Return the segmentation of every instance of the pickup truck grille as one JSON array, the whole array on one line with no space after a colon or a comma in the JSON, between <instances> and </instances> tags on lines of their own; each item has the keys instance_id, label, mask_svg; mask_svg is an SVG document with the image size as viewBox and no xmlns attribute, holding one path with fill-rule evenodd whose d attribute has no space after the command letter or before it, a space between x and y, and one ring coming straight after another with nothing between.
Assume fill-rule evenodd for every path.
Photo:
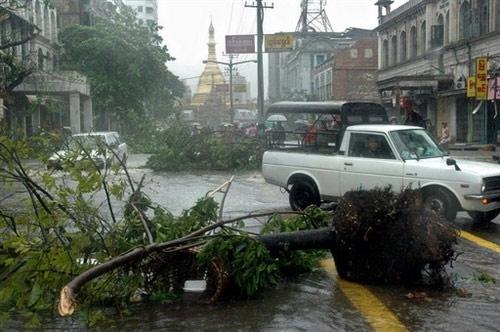
<instances>
[{"instance_id":1,"label":"pickup truck grille","mask_svg":"<svg viewBox=\"0 0 500 332\"><path fill-rule=\"evenodd\" d=\"M500 190L500 176L493 176L495 177L490 177L484 178L485 190L485 192L495 191Z\"/></svg>"}]
</instances>

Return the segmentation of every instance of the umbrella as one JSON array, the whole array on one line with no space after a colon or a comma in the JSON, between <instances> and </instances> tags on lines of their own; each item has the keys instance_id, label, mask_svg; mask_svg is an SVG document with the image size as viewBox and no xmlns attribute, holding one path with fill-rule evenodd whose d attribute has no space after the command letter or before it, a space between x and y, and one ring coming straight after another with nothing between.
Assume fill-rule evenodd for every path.
<instances>
[{"instance_id":1,"label":"umbrella","mask_svg":"<svg viewBox=\"0 0 500 332\"><path fill-rule=\"evenodd\" d=\"M300 119L295 121L294 120L294 124L305 125L309 125L309 121Z\"/></svg>"},{"instance_id":2,"label":"umbrella","mask_svg":"<svg viewBox=\"0 0 500 332\"><path fill-rule=\"evenodd\" d=\"M286 122L287 120L287 119L284 115L280 114L271 114L267 119L267 121L278 122Z\"/></svg>"}]
</instances>

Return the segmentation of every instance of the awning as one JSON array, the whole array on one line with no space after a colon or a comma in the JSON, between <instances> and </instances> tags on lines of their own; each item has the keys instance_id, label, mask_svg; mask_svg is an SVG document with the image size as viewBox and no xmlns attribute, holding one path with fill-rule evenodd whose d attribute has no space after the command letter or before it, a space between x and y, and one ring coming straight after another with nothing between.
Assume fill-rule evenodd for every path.
<instances>
[{"instance_id":1,"label":"awning","mask_svg":"<svg viewBox=\"0 0 500 332\"><path fill-rule=\"evenodd\" d=\"M452 82L454 78L450 75L415 75L411 76L398 76L390 78L385 80L377 81L377 88L380 90L391 90L396 89L405 90L424 89L437 90L440 82Z\"/></svg>"}]
</instances>

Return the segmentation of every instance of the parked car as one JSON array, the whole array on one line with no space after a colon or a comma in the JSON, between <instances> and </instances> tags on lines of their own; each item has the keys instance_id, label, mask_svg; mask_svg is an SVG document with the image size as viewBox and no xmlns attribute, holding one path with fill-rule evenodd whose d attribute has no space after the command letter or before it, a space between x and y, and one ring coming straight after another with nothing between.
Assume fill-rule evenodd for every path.
<instances>
[{"instance_id":1,"label":"parked car","mask_svg":"<svg viewBox=\"0 0 500 332\"><path fill-rule=\"evenodd\" d=\"M69 137L59 151L55 152L47 161L47 168L59 170L63 169L65 162L72 162L76 163L91 162L101 169L108 166L119 163L118 157L125 165L128 158L128 149L127 144L123 142L117 132L92 132L88 133L75 134Z\"/></svg>"},{"instance_id":2,"label":"parked car","mask_svg":"<svg viewBox=\"0 0 500 332\"><path fill-rule=\"evenodd\" d=\"M322 201L333 202L350 190L362 188L367 189L390 186L396 191L407 187L422 188L425 208L434 210L450 220L454 220L458 211L467 211L477 223L493 220L500 213L500 166L489 163L453 159L442 149L425 129L419 127L381 124L351 125L340 129L337 137L330 135L325 137L327 144L319 144L321 133L315 130L313 143L309 144L302 139L279 145L270 145L270 149L264 153L262 166L263 174L267 182L285 188L289 193L290 206L295 210L302 209L312 204L319 205ZM293 111L290 118L294 120L297 116L297 111ZM282 106L281 113L287 118L287 113ZM320 115L315 121L321 121ZM297 137L297 131L291 134ZM309 132L303 135L313 135Z\"/></svg>"}]
</instances>

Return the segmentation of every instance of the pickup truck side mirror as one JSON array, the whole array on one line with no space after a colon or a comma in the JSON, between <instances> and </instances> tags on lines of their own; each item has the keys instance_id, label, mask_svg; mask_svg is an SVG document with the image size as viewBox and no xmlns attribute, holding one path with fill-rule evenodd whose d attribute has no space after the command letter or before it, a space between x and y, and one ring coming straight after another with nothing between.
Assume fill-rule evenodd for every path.
<instances>
[{"instance_id":1,"label":"pickup truck side mirror","mask_svg":"<svg viewBox=\"0 0 500 332\"><path fill-rule=\"evenodd\" d=\"M455 159L449 158L447 159L446 160L446 164L449 166L454 166L456 171L461 171L460 167L457 164Z\"/></svg>"}]
</instances>

